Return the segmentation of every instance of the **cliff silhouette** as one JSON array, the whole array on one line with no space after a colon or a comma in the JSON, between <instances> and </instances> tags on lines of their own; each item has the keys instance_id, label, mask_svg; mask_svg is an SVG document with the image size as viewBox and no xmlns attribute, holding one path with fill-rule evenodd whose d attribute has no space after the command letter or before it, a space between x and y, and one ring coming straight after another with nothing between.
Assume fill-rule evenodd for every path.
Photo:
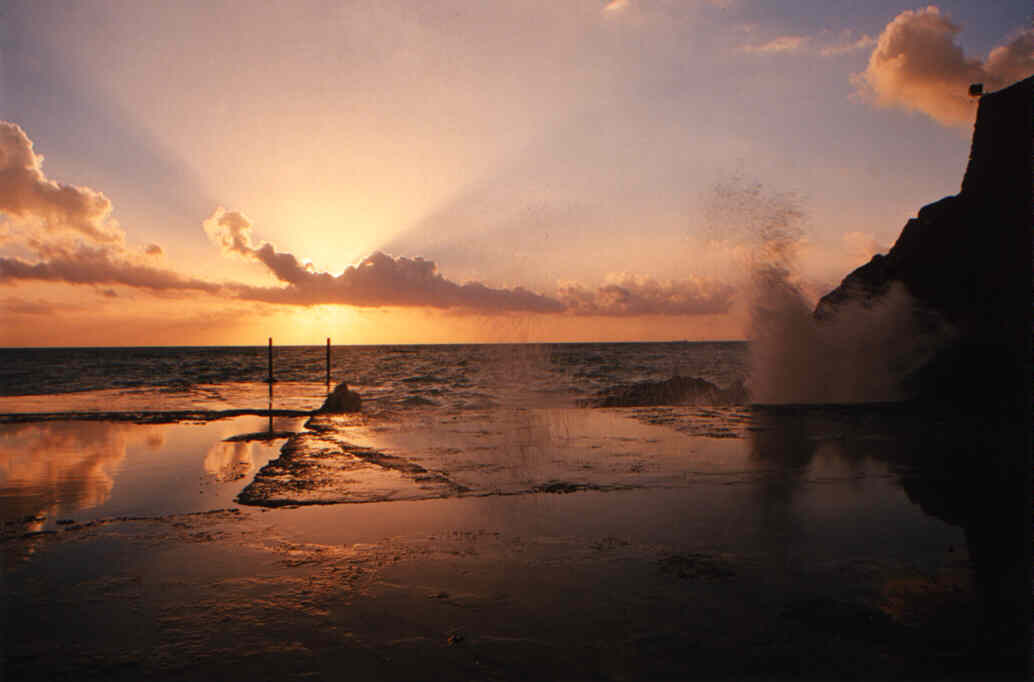
<instances>
[{"instance_id":1,"label":"cliff silhouette","mask_svg":"<svg viewBox=\"0 0 1034 682\"><path fill-rule=\"evenodd\" d=\"M980 98L969 159L960 192L925 206L905 226L891 250L850 273L840 285L820 300L813 314L820 322L847 313L847 302L871 305L886 294L893 282L901 282L916 302L915 315L924 325L944 324L952 330L951 340L925 365L904 380L903 392L920 401L948 402L997 409L1030 411L1032 212L1032 103L1034 99L1034 76Z\"/></svg>"}]
</instances>

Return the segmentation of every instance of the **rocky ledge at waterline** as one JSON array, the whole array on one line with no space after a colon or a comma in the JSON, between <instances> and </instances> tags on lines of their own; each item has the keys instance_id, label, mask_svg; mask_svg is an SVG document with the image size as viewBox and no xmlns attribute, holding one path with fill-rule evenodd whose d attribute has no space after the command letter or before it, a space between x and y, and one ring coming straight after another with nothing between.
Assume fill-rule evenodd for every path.
<instances>
[{"instance_id":1,"label":"rocky ledge at waterline","mask_svg":"<svg viewBox=\"0 0 1034 682\"><path fill-rule=\"evenodd\" d=\"M1032 102L1034 98L1034 76L981 98L969 158L960 192L923 207L915 218L908 221L892 249L849 274L837 288L820 299L814 316L822 322L832 322L859 303L870 307L886 295L894 282L901 282L916 302L917 317L946 324L952 329L951 339L926 364L903 379L903 393L918 400L958 404L990 410L1019 410L1029 414L1030 363L1031 359Z\"/></svg>"},{"instance_id":2,"label":"rocky ledge at waterline","mask_svg":"<svg viewBox=\"0 0 1034 682\"><path fill-rule=\"evenodd\" d=\"M595 397L578 401L580 407L633 407L690 404L723 405L745 404L749 401L747 391L744 385L738 382L727 388L723 388L699 378L676 376L660 382L644 382L610 388L600 392Z\"/></svg>"}]
</instances>

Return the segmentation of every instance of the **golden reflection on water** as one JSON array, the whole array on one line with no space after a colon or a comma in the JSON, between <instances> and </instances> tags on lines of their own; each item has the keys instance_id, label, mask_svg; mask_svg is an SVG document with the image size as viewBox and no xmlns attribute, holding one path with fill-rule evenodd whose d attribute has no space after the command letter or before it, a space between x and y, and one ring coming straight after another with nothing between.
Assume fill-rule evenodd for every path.
<instances>
[{"instance_id":1,"label":"golden reflection on water","mask_svg":"<svg viewBox=\"0 0 1034 682\"><path fill-rule=\"evenodd\" d=\"M129 422L80 420L0 424L0 523L17 522L28 532L52 528L62 518L90 516L146 515L200 511L229 505L242 485L241 480L276 454L283 439L254 442L224 442L225 437L254 432L267 423L264 417L243 417L203 423L138 424ZM296 428L295 420L284 420L281 425L288 429Z\"/></svg>"},{"instance_id":2,"label":"golden reflection on water","mask_svg":"<svg viewBox=\"0 0 1034 682\"><path fill-rule=\"evenodd\" d=\"M213 476L220 482L227 482L242 479L254 468L254 463L251 442L216 442L209 448L203 463L205 472Z\"/></svg>"},{"instance_id":3,"label":"golden reflection on water","mask_svg":"<svg viewBox=\"0 0 1034 682\"><path fill-rule=\"evenodd\" d=\"M129 439L133 437L141 440L152 449L159 449L163 441L159 433L141 434L135 425L99 422L51 422L0 425L0 496L4 501L4 515L10 518L30 516L65 514L75 510L98 506L108 499L114 486L114 474L120 462L125 458Z\"/></svg>"}]
</instances>

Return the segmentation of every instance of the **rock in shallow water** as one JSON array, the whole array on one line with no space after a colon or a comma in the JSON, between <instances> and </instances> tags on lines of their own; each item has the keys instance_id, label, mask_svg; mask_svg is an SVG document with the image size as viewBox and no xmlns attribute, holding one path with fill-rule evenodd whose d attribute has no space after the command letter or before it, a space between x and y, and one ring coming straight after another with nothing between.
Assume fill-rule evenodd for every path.
<instances>
[{"instance_id":1,"label":"rock in shallow water","mask_svg":"<svg viewBox=\"0 0 1034 682\"><path fill-rule=\"evenodd\" d=\"M327 398L321 407L317 412L326 413L334 413L357 412L361 409L361 399L358 394L348 389L347 383L341 382Z\"/></svg>"}]
</instances>

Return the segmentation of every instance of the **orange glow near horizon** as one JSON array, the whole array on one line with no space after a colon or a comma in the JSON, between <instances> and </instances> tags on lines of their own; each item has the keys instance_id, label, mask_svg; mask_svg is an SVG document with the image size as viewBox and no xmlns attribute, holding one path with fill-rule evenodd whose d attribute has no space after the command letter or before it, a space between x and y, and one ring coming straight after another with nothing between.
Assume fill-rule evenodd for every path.
<instances>
[{"instance_id":1,"label":"orange glow near horizon","mask_svg":"<svg viewBox=\"0 0 1034 682\"><path fill-rule=\"evenodd\" d=\"M263 345L270 336L277 345L322 345L329 336L335 345L580 342L610 341L734 340L743 338L743 323L736 316L720 315L685 318L658 316L627 318L556 315L460 315L446 311L397 308L359 308L337 305L325 305L303 308L271 307L258 304L227 304L217 301L154 298L148 302L137 300L131 311L118 301L88 307L68 303L55 310L6 313L8 323L0 332L0 345L9 347Z\"/></svg>"}]
</instances>

